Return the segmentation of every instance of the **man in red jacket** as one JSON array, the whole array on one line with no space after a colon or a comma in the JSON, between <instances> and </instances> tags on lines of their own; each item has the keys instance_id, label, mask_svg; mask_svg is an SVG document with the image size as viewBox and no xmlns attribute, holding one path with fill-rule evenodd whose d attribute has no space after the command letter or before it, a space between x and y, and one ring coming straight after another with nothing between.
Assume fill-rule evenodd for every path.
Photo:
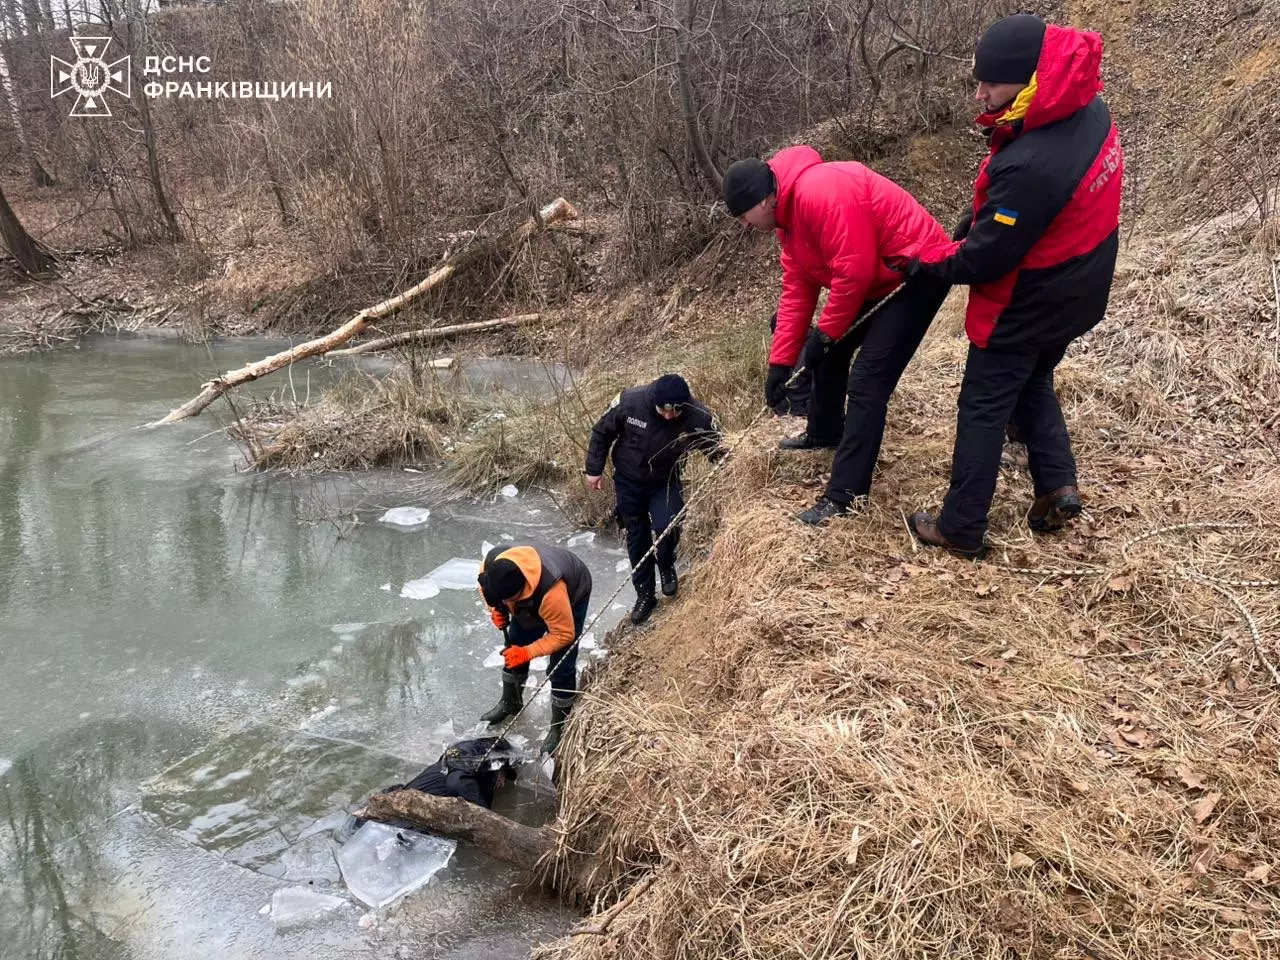
<instances>
[{"instance_id":1,"label":"man in red jacket","mask_svg":"<svg viewBox=\"0 0 1280 960\"><path fill-rule=\"evenodd\" d=\"M1123 158L1117 132L1100 94L1102 42L1098 34L1051 25L1030 14L1018 14L994 23L978 41L974 61L977 96L987 109L977 121L989 130L990 150L978 173L968 232L962 239L926 250L908 271L913 275L971 287L965 327L971 343L962 385L950 488L938 518L918 512L908 522L921 542L975 558L983 554L988 513L997 482L1005 427L1012 421L1026 446L1036 494L1027 521L1036 533L1059 529L1082 510L1070 441L1052 377L1070 342L1098 324L1105 313L1116 262Z\"/></svg>"},{"instance_id":2,"label":"man in red jacket","mask_svg":"<svg viewBox=\"0 0 1280 960\"><path fill-rule=\"evenodd\" d=\"M753 158L731 164L723 179L724 198L730 213L758 231L775 230L781 245L782 288L769 360L766 400L775 409L785 398L785 387L799 359L813 375L806 432L781 442L784 449L836 448L830 482L819 502L799 516L813 526L848 511L854 500L867 497L883 434L888 400L948 291L949 283L925 277L909 281L900 292L904 267L924 250L947 242L945 230L905 189L857 162L824 162L813 147L797 146L782 150L767 163ZM849 333L860 315L891 294L894 298L854 332ZM815 330L809 328L821 289L831 291Z\"/></svg>"}]
</instances>

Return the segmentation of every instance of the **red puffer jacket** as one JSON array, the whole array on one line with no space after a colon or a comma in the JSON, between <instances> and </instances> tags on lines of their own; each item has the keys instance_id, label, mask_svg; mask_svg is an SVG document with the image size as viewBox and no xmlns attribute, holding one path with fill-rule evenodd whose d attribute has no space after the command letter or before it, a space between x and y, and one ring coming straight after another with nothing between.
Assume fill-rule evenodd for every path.
<instances>
[{"instance_id":1,"label":"red puffer jacket","mask_svg":"<svg viewBox=\"0 0 1280 960\"><path fill-rule=\"evenodd\" d=\"M1049 24L1032 84L1006 109L979 117L978 123L990 129L990 151L975 182L971 227L963 240L926 249L917 270L942 282L971 285L965 331L977 347L1013 351L1033 351L1061 346L1095 326L1105 314L1117 256L1124 157L1116 128L1101 96L1102 39L1098 34Z\"/></svg>"},{"instance_id":2,"label":"red puffer jacket","mask_svg":"<svg viewBox=\"0 0 1280 960\"><path fill-rule=\"evenodd\" d=\"M794 366L802 350L821 288L831 290L818 324L821 331L836 339L848 330L866 301L886 295L904 279L899 269L927 247L945 244L949 237L938 222L902 187L857 162L823 162L817 151L807 145L783 149L768 162L777 180L777 235L782 247L782 289L769 363Z\"/></svg>"}]
</instances>

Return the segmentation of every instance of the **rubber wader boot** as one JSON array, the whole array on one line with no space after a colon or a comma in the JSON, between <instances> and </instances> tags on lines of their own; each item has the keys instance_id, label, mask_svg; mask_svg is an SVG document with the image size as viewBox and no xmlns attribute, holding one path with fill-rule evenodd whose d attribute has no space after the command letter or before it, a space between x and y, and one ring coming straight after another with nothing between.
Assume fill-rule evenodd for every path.
<instances>
[{"instance_id":1,"label":"rubber wader boot","mask_svg":"<svg viewBox=\"0 0 1280 960\"><path fill-rule=\"evenodd\" d=\"M548 734L541 747L541 752L543 756L553 755L560 742L565 724L572 710L575 698L573 695L562 698L553 695L551 702L551 716Z\"/></svg>"},{"instance_id":2,"label":"rubber wader boot","mask_svg":"<svg viewBox=\"0 0 1280 960\"><path fill-rule=\"evenodd\" d=\"M502 698L496 706L481 716L480 721L495 725L519 712L523 705L522 695L523 689L523 682L510 677L504 672L502 680Z\"/></svg>"}]
</instances>

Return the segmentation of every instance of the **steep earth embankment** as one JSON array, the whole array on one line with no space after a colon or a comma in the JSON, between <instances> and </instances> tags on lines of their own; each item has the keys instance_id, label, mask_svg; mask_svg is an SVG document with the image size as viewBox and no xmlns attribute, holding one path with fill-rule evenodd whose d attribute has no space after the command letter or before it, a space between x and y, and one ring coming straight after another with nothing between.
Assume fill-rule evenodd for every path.
<instances>
[{"instance_id":1,"label":"steep earth embankment","mask_svg":"<svg viewBox=\"0 0 1280 960\"><path fill-rule=\"evenodd\" d=\"M902 514L937 504L946 486L964 344L958 332L963 293L954 295L895 396L871 509L816 533L791 518L820 491L827 458L778 454L776 422L746 437L713 489L694 488L694 570L650 627L616 639L609 663L595 676L566 741L560 847L550 873L599 909L625 902L603 932L569 937L538 952L540 958L1151 958L1263 958L1278 951L1280 818L1280 534L1272 506L1280 492L1280 369L1273 259L1280 250L1274 198L1237 172L1251 155L1274 167L1274 137L1277 17L1256 4L1208 17L1196 4L1134 3L1103 8L1081 3L1072 19L1108 31L1112 88L1132 162L1125 248L1108 321L1078 344L1060 370L1059 387L1079 461L1088 514L1066 535L1033 539L1021 518L1032 495L1025 473L1007 470L996 495L990 561L976 565L913 548Z\"/></svg>"}]
</instances>

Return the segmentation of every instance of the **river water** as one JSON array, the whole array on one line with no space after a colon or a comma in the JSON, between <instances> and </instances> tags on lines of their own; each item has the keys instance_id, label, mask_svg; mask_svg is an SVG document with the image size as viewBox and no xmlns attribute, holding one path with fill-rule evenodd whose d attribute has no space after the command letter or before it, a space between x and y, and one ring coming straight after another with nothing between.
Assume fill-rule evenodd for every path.
<instances>
[{"instance_id":1,"label":"river water","mask_svg":"<svg viewBox=\"0 0 1280 960\"><path fill-rule=\"evenodd\" d=\"M355 901L314 923L281 933L262 911L278 888L300 885L346 895L329 851L327 829L369 792L411 776L452 741L479 729L474 720L498 695L498 642L473 589L406 591L403 587L454 557L478 561L484 543L529 536L563 543L577 533L549 499L529 491L487 502L450 499L426 475L391 470L341 477L286 478L237 472L238 454L210 416L165 428L136 430L188 397L209 374L267 354L281 344L260 340L201 345L102 338L75 349L0 363L0 958L327 958L521 957L531 944L562 932L573 919L559 906L521 888L513 871L463 847L427 888L359 923L366 908ZM614 540L573 541L596 575L596 607L625 574L616 569L625 554ZM552 809L548 788L526 776L504 802L510 815L534 822ZM534 389L547 378L539 366L487 365L471 377ZM378 521L385 509L406 504L431 509L426 526L408 531ZM514 730L533 747L545 729L547 708L542 702ZM622 611L615 603L593 632L600 637Z\"/></svg>"}]
</instances>

